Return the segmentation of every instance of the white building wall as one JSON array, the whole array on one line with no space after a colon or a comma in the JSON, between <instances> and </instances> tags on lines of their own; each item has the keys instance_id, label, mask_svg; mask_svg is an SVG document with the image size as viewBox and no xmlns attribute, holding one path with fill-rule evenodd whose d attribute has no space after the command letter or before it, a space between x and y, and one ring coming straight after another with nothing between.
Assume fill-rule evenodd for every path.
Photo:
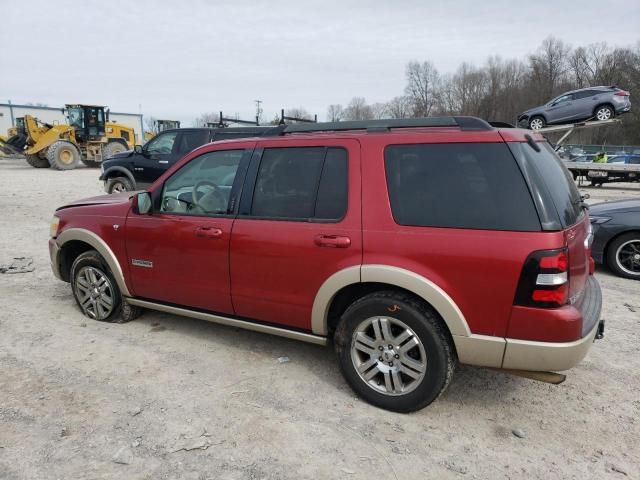
<instances>
[{"instance_id":1,"label":"white building wall","mask_svg":"<svg viewBox=\"0 0 640 480\"><path fill-rule=\"evenodd\" d=\"M60 108L30 106L14 105L0 104L0 135L6 135L8 129L12 126L11 119L11 110L12 108L14 118L22 117L27 114L37 118L42 121L51 124L66 123L66 119ZM137 114L119 113L110 112L110 120L121 123L134 129L136 137L136 144L144 144L142 126L142 115Z\"/></svg>"}]
</instances>

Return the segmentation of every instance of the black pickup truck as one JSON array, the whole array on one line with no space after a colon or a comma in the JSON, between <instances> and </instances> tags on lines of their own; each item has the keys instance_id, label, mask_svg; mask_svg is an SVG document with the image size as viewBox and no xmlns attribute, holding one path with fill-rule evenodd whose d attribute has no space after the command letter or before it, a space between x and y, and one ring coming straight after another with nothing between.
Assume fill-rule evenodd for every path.
<instances>
[{"instance_id":1,"label":"black pickup truck","mask_svg":"<svg viewBox=\"0 0 640 480\"><path fill-rule=\"evenodd\" d=\"M142 189L147 187L186 154L198 147L214 141L250 137L256 137L269 134L275 127L266 127L252 126L250 127L203 128L185 128L165 130L150 140L143 146L138 146L133 150L116 154L101 164L101 173L100 178L104 183L106 193L114 193Z\"/></svg>"}]
</instances>

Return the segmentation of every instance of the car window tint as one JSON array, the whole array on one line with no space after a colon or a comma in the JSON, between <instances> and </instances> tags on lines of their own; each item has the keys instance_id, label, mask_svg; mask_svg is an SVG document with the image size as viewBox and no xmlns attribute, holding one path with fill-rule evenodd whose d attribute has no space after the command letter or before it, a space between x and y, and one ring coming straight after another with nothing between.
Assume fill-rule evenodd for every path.
<instances>
[{"instance_id":1,"label":"car window tint","mask_svg":"<svg viewBox=\"0 0 640 480\"><path fill-rule=\"evenodd\" d=\"M580 99L587 98L592 96L597 93L591 90L587 90L585 91L577 92L574 94L574 98L576 99Z\"/></svg>"},{"instance_id":2,"label":"car window tint","mask_svg":"<svg viewBox=\"0 0 640 480\"><path fill-rule=\"evenodd\" d=\"M237 169L243 154L243 150L226 150L206 153L190 161L170 177L164 184L161 202L161 211L186 215L218 215L227 213L229 200Z\"/></svg>"},{"instance_id":3,"label":"car window tint","mask_svg":"<svg viewBox=\"0 0 640 480\"><path fill-rule=\"evenodd\" d=\"M204 145L207 141L210 133L206 130L195 130L193 131L188 131L180 132L179 136L178 145L176 152L180 154L185 154L191 151L200 146Z\"/></svg>"},{"instance_id":4,"label":"car window tint","mask_svg":"<svg viewBox=\"0 0 640 480\"><path fill-rule=\"evenodd\" d=\"M329 148L326 155L317 195L314 217L318 219L339 219L344 217L347 208L348 170L347 151L341 148Z\"/></svg>"},{"instance_id":5,"label":"car window tint","mask_svg":"<svg viewBox=\"0 0 640 480\"><path fill-rule=\"evenodd\" d=\"M173 146L177 136L178 132L168 132L160 134L154 138L149 141L145 148L146 152L150 154L169 154L172 152Z\"/></svg>"},{"instance_id":6,"label":"car window tint","mask_svg":"<svg viewBox=\"0 0 640 480\"><path fill-rule=\"evenodd\" d=\"M315 218L329 220L337 220L345 216L347 205L347 151L341 148L307 147L265 149L260 164L253 196L251 215L258 217L304 220Z\"/></svg>"},{"instance_id":7,"label":"car window tint","mask_svg":"<svg viewBox=\"0 0 640 480\"><path fill-rule=\"evenodd\" d=\"M539 231L541 226L531 196L524 179L513 157L505 144L466 144L428 144L388 146L385 150L385 165L389 197L393 216L397 223L403 225L525 231Z\"/></svg>"},{"instance_id":8,"label":"car window tint","mask_svg":"<svg viewBox=\"0 0 640 480\"><path fill-rule=\"evenodd\" d=\"M525 156L538 172L548 191L563 227L567 227L575 224L581 216L582 211L580 194L573 179L572 175L550 145L546 142L538 142L537 145L541 147L539 153L526 143L514 143L509 144L516 154Z\"/></svg>"}]
</instances>

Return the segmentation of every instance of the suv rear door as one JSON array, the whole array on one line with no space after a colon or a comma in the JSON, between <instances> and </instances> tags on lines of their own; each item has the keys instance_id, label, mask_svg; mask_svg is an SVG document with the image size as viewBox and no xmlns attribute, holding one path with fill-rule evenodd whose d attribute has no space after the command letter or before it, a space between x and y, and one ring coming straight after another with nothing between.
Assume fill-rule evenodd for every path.
<instances>
[{"instance_id":1,"label":"suv rear door","mask_svg":"<svg viewBox=\"0 0 640 480\"><path fill-rule=\"evenodd\" d=\"M306 330L310 329L311 310L316 293L326 279L339 270L362 263L361 219L360 146L359 141L338 139L283 141L274 140L261 142L253 155L240 203L240 210L232 230L230 261L233 306L237 315Z\"/></svg>"}]
</instances>

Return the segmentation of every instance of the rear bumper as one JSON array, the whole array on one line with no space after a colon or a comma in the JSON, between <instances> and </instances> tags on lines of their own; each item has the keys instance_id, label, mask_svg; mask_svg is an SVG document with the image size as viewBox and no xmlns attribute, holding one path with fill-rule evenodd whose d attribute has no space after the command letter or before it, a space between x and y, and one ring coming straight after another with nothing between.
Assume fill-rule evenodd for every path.
<instances>
[{"instance_id":1,"label":"rear bumper","mask_svg":"<svg viewBox=\"0 0 640 480\"><path fill-rule=\"evenodd\" d=\"M575 306L582 314L582 337L576 341L568 342L543 342L506 338L505 351L501 368L537 371L558 371L567 370L575 366L585 357L595 338L604 329L604 324L600 320L602 297L600 286L594 277L590 276L586 285L584 294Z\"/></svg>"}]
</instances>

